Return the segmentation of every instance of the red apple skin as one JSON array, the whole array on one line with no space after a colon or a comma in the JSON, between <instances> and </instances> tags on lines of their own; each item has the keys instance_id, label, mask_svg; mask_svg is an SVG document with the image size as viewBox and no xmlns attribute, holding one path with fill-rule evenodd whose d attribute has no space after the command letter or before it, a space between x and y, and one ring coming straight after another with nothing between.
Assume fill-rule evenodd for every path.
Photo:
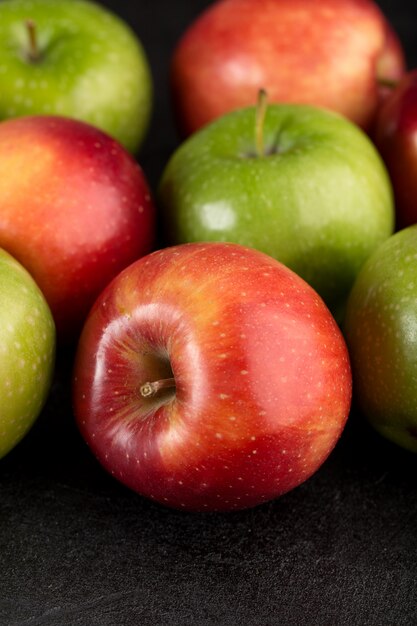
<instances>
[{"instance_id":1,"label":"red apple skin","mask_svg":"<svg viewBox=\"0 0 417 626\"><path fill-rule=\"evenodd\" d=\"M171 69L171 79L174 109L180 132L187 135L227 112L237 108L254 105L259 88L267 90L271 102L303 103L329 108L343 114L366 130L370 128L381 97L385 96L385 89L380 89L378 79L397 80L405 71L404 53L398 38L377 5L371 0L236 0L219 0L202 13L183 35L173 54Z\"/></svg>"},{"instance_id":2,"label":"red apple skin","mask_svg":"<svg viewBox=\"0 0 417 626\"><path fill-rule=\"evenodd\" d=\"M76 356L73 393L75 414L81 433L105 469L130 488L165 505L190 511L226 511L255 506L289 491L310 477L323 463L335 445L348 417L351 398L351 372L346 346L338 326L317 293L292 271L263 253L231 243L193 243L160 250L130 265L110 284L96 302L84 326ZM144 383L173 376L177 387L151 399L141 398L140 388Z\"/></svg>"},{"instance_id":3,"label":"red apple skin","mask_svg":"<svg viewBox=\"0 0 417 626\"><path fill-rule=\"evenodd\" d=\"M99 130L85 123L61 117L35 116L4 121L0 125L0 245L21 262L32 275L43 292L52 311L60 340L73 340L95 299L112 278L133 261L150 251L153 243L155 212L147 183L140 167L120 144Z\"/></svg>"},{"instance_id":4,"label":"red apple skin","mask_svg":"<svg viewBox=\"0 0 417 626\"><path fill-rule=\"evenodd\" d=\"M417 222L417 69L407 73L388 97L382 107L377 118L374 136L374 141L384 160L391 178L395 199L397 228L401 229Z\"/></svg>"}]
</instances>

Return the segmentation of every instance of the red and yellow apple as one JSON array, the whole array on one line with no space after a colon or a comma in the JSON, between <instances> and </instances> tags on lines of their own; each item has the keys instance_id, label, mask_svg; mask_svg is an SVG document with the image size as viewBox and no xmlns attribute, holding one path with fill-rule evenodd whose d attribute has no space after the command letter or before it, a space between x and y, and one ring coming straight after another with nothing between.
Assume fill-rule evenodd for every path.
<instances>
[{"instance_id":1,"label":"red and yellow apple","mask_svg":"<svg viewBox=\"0 0 417 626\"><path fill-rule=\"evenodd\" d=\"M231 110L254 104L259 88L267 89L271 101L309 104L326 107L341 113L365 129L370 127L381 98L386 93L380 84L397 79L404 73L404 55L400 41L378 6L371 0L219 0L211 5L188 29L178 43L172 59L171 76L174 106L179 127L184 134L189 134L216 118Z\"/></svg>"},{"instance_id":2,"label":"red and yellow apple","mask_svg":"<svg viewBox=\"0 0 417 626\"><path fill-rule=\"evenodd\" d=\"M43 292L53 313L60 339L73 337L81 326L94 300L109 281L134 260L150 251L154 233L154 210L147 183L140 167L120 144L101 131L83 122L59 117L37 116L18 118L2 122L0 126L0 245L22 263L35 279Z\"/></svg>"},{"instance_id":3,"label":"red and yellow apple","mask_svg":"<svg viewBox=\"0 0 417 626\"><path fill-rule=\"evenodd\" d=\"M198 243L163 249L137 261L115 278L95 303L82 332L76 358L74 378L74 409L81 433L103 466L123 483L143 495L167 505L190 510L233 510L253 506L281 495L308 479L323 463L335 445L348 417L351 395L351 375L347 349L339 328L318 294L292 270L263 253L236 244Z\"/></svg>"}]
</instances>

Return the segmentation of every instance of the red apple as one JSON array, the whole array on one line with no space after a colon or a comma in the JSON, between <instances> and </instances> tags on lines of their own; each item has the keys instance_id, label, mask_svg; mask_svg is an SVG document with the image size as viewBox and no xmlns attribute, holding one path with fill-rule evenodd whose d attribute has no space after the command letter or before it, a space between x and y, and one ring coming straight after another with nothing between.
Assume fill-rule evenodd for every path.
<instances>
[{"instance_id":1,"label":"red apple","mask_svg":"<svg viewBox=\"0 0 417 626\"><path fill-rule=\"evenodd\" d=\"M207 9L186 31L175 50L172 62L171 75L174 105L179 126L184 134L189 134L216 118L231 110L254 104L258 90L262 88L268 91L271 101L309 104L326 107L341 113L365 129L370 127L383 92L379 86L380 81L397 80L404 71L404 54L398 38L377 5L371 0L219 0Z\"/></svg>"},{"instance_id":2,"label":"red apple","mask_svg":"<svg viewBox=\"0 0 417 626\"><path fill-rule=\"evenodd\" d=\"M414 70L405 75L383 104L376 121L374 136L374 140L385 162L390 175L394 191L397 222L397 227L402 228L417 222L417 70Z\"/></svg>"},{"instance_id":3,"label":"red apple","mask_svg":"<svg viewBox=\"0 0 417 626\"><path fill-rule=\"evenodd\" d=\"M99 130L85 123L60 117L39 116L14 119L0 123L0 245L22 263L35 279L43 292L52 311L60 339L73 337L80 327L92 304L105 285L127 265L150 251L154 233L154 210L147 183L139 166L121 145Z\"/></svg>"},{"instance_id":4,"label":"red apple","mask_svg":"<svg viewBox=\"0 0 417 626\"><path fill-rule=\"evenodd\" d=\"M319 468L337 442L348 416L351 396L351 375L346 345L337 324L316 292L291 270L265 254L233 243L194 243L160 250L130 265L107 288L94 305L82 333L76 357L74 381L74 409L81 433L105 468L128 487L165 505L192 510L231 510L253 506L283 494L303 482Z\"/></svg>"}]
</instances>

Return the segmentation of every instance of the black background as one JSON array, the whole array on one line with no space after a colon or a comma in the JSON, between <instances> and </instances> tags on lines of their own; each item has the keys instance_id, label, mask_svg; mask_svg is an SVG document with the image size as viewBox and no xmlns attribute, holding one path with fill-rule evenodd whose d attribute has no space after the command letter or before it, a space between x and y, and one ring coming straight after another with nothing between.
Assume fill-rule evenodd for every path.
<instances>
[{"instance_id":1,"label":"black background","mask_svg":"<svg viewBox=\"0 0 417 626\"><path fill-rule=\"evenodd\" d=\"M0 626L71 625L93 626L242 624L249 625L417 625L417 500L416 495L417 457L390 444L371 431L355 410L337 447L323 467L308 482L278 500L247 511L230 514L184 514L153 504L124 488L101 469L79 437L70 408L69 381L72 358L70 352L59 359L56 379L46 408L28 437L0 462ZM139 159L152 186L156 185L166 160L178 143L171 114L168 86L168 66L173 47L187 25L209 2L205 0L146 0L130 3L102 2L131 24L141 39L149 57L155 84L154 120ZM417 65L417 8L398 0L378 2L402 38L410 68Z\"/></svg>"}]
</instances>

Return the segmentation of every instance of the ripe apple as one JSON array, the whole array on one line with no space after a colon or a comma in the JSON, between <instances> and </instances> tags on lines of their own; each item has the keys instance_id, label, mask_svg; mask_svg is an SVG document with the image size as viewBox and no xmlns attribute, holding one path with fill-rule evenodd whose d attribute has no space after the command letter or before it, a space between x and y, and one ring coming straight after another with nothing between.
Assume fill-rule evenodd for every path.
<instances>
[{"instance_id":1,"label":"ripe apple","mask_svg":"<svg viewBox=\"0 0 417 626\"><path fill-rule=\"evenodd\" d=\"M312 288L285 266L258 251L233 244L200 243L162 249L134 263L113 280L94 305L82 333L76 359L74 385L74 407L80 431L103 466L127 486L166 505L191 510L229 510L249 507L276 497L302 483L320 467L340 437L350 409L351 379L349 359L343 336L324 303Z\"/></svg>"},{"instance_id":2,"label":"ripe apple","mask_svg":"<svg viewBox=\"0 0 417 626\"><path fill-rule=\"evenodd\" d=\"M25 266L41 288L52 310L60 339L71 340L79 330L92 304L105 285L126 266L151 249L154 230L154 208L142 170L129 154L119 143L91 125L68 118L48 116L36 116L12 119L0 123L0 246L7 250Z\"/></svg>"},{"instance_id":3,"label":"ripe apple","mask_svg":"<svg viewBox=\"0 0 417 626\"><path fill-rule=\"evenodd\" d=\"M349 299L344 330L351 355L355 395L364 414L379 433L390 440L412 451L417 452L417 241L417 226L412 226L398 232L382 244L367 261L358 276Z\"/></svg>"},{"instance_id":4,"label":"ripe apple","mask_svg":"<svg viewBox=\"0 0 417 626\"><path fill-rule=\"evenodd\" d=\"M397 224L399 229L417 222L417 70L413 70L405 75L396 87L386 99L376 119L375 129L373 138L384 160L390 175L394 190Z\"/></svg>"},{"instance_id":5,"label":"ripe apple","mask_svg":"<svg viewBox=\"0 0 417 626\"><path fill-rule=\"evenodd\" d=\"M55 348L55 329L52 316L44 297L31 276L18 262L5 251L0 249L0 396L1 400L0 415L0 459L4 456L24 437L40 413L49 391L53 372Z\"/></svg>"},{"instance_id":6,"label":"ripe apple","mask_svg":"<svg viewBox=\"0 0 417 626\"><path fill-rule=\"evenodd\" d=\"M183 134L190 134L210 121L232 110L253 104L257 91L261 88L267 90L272 101L310 104L329 108L344 115L365 129L369 129L384 90L380 90L379 84L398 79L405 70L404 53L399 39L376 4L370 0L219 0L204 11L182 36L173 54L171 69L173 101L179 128Z\"/></svg>"},{"instance_id":7,"label":"ripe apple","mask_svg":"<svg viewBox=\"0 0 417 626\"><path fill-rule=\"evenodd\" d=\"M382 160L370 140L360 129L343 117L332 112L305 105L287 105L271 104L265 113L265 101L260 98L259 108L251 107L229 113L197 132L181 145L168 162L159 185L159 200L167 243L175 244L196 241L230 241L256 248L276 258L298 273L318 291L338 319L342 318L345 301L358 270L374 248L392 233L394 217L391 186Z\"/></svg>"},{"instance_id":8,"label":"ripe apple","mask_svg":"<svg viewBox=\"0 0 417 626\"><path fill-rule=\"evenodd\" d=\"M73 117L97 126L118 140L131 152L136 152L146 132L150 117L152 94L151 77L147 59L141 43L127 24L98 4L81 0L3 0L0 4L0 119L38 114L47 114Z\"/></svg>"}]
</instances>

